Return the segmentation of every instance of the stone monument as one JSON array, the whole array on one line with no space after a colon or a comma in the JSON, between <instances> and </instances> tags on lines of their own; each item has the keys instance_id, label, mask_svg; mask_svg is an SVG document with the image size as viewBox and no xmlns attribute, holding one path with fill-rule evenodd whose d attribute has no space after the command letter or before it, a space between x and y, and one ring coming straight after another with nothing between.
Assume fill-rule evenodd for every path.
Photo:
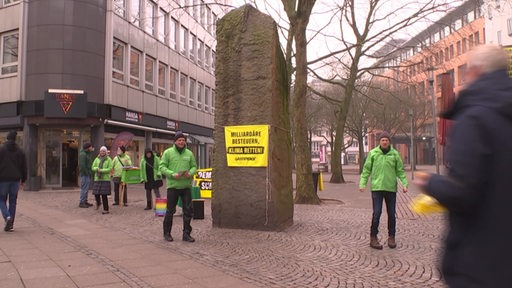
<instances>
[{"instance_id":1,"label":"stone monument","mask_svg":"<svg viewBox=\"0 0 512 288\"><path fill-rule=\"evenodd\" d=\"M293 216L292 151L288 107L289 93L285 60L280 45L276 24L271 17L260 12L249 4L227 13L217 24L216 92L215 101L215 123L214 136L215 144L213 160L212 216L214 227L259 230L280 231L293 224ZM268 128L268 141L261 141L260 132L231 132L227 136L255 136L248 139L232 139L233 143L238 144L244 141L245 147L226 147L225 127L260 125ZM237 166L228 163L227 155L234 155L235 159L245 158L244 153L259 153L265 151L265 165L254 168L252 164Z\"/></svg>"}]
</instances>

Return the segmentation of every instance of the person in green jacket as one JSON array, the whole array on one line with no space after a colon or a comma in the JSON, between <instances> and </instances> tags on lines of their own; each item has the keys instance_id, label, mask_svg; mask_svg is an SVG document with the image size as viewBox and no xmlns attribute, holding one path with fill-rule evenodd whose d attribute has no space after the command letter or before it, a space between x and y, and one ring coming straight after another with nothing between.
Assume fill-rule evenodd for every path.
<instances>
[{"instance_id":1,"label":"person in green jacket","mask_svg":"<svg viewBox=\"0 0 512 288\"><path fill-rule=\"evenodd\" d=\"M395 234L396 232L396 195L399 179L402 185L404 194L408 191L408 183L405 173L402 160L399 153L390 146L390 135L386 132L382 132L379 137L379 146L371 150L366 159L360 179L359 188L360 192L365 192L365 188L369 177L371 178L371 184L373 212L370 236L370 247L377 249L382 249L383 247L377 238L383 200L385 201L388 218L388 246L391 248L396 248Z\"/></svg>"},{"instance_id":2,"label":"person in green jacket","mask_svg":"<svg viewBox=\"0 0 512 288\"><path fill-rule=\"evenodd\" d=\"M117 149L117 155L113 159L113 171L114 193L114 201L113 206L119 205L119 192L121 181L122 172L124 167L130 167L133 165L130 156L126 154L126 146L119 146ZM127 187L125 184L124 188L123 201L123 206L127 206Z\"/></svg>"},{"instance_id":3,"label":"person in green jacket","mask_svg":"<svg viewBox=\"0 0 512 288\"><path fill-rule=\"evenodd\" d=\"M173 216L176 211L176 206L178 201L178 197L181 197L183 206L183 241L194 242L195 240L191 235L192 228L190 224L193 214L192 197L191 193L192 179L197 170L197 165L194 155L190 150L186 148L186 137L182 132L178 131L174 138L175 142L174 145L164 151L161 158L159 169L162 175L166 177L167 199L167 208L163 223L163 232L165 241L174 241L171 235Z\"/></svg>"},{"instance_id":4,"label":"person in green jacket","mask_svg":"<svg viewBox=\"0 0 512 288\"><path fill-rule=\"evenodd\" d=\"M107 196L111 194L110 172L113 165L112 160L107 154L107 149L104 145L100 149L99 154L92 164L92 169L94 176L94 180L92 192L95 197L96 203L96 208L97 210L102 203L103 205L103 209L102 214L108 214L109 212L108 200Z\"/></svg>"},{"instance_id":5,"label":"person in green jacket","mask_svg":"<svg viewBox=\"0 0 512 288\"><path fill-rule=\"evenodd\" d=\"M146 192L146 196L147 204L145 210L152 210L152 196L151 192L154 191L156 198L160 198L160 193L159 189L158 180L162 181L162 176L159 170L160 159L156 156L150 148L146 148L144 155L140 161L140 176L141 180L144 184Z\"/></svg>"}]
</instances>

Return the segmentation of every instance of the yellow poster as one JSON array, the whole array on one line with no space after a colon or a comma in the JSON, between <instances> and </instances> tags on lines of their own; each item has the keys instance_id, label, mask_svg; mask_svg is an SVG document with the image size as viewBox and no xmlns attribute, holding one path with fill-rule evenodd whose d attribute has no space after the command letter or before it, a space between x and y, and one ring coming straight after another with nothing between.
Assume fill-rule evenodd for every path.
<instances>
[{"instance_id":1,"label":"yellow poster","mask_svg":"<svg viewBox=\"0 0 512 288\"><path fill-rule=\"evenodd\" d=\"M268 149L269 125L248 125L246 126L225 126L225 139L226 145L227 165L231 167L268 167Z\"/></svg>"},{"instance_id":2,"label":"yellow poster","mask_svg":"<svg viewBox=\"0 0 512 288\"><path fill-rule=\"evenodd\" d=\"M195 185L196 186L198 186L200 190L200 194L201 198L212 198L212 168L206 168L202 169L198 169L196 174L194 175Z\"/></svg>"}]
</instances>

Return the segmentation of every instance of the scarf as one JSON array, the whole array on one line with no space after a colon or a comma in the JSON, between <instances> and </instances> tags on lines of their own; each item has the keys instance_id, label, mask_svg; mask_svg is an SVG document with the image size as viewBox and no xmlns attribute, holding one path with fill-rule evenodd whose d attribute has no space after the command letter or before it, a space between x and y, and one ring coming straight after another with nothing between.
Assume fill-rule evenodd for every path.
<instances>
[{"instance_id":1,"label":"scarf","mask_svg":"<svg viewBox=\"0 0 512 288\"><path fill-rule=\"evenodd\" d=\"M98 170L97 174L98 178L101 178L101 175L102 173L98 171L103 168L104 161L106 160L107 155L106 155L102 157L98 156L98 157L100 160L100 162L98 166Z\"/></svg>"}]
</instances>

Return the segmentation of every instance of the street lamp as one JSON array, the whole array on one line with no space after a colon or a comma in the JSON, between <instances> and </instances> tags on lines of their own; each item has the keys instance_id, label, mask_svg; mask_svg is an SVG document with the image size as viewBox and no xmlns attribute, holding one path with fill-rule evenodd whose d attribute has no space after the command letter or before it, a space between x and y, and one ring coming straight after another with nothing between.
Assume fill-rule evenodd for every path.
<instances>
[{"instance_id":1,"label":"street lamp","mask_svg":"<svg viewBox=\"0 0 512 288\"><path fill-rule=\"evenodd\" d=\"M427 70L428 74L428 81L430 85L431 100L432 108L433 133L434 150L436 173L439 174L439 168L438 151L437 130L436 110L435 103L435 97L433 83L434 85L434 72L435 68L430 66Z\"/></svg>"},{"instance_id":2,"label":"street lamp","mask_svg":"<svg viewBox=\"0 0 512 288\"><path fill-rule=\"evenodd\" d=\"M413 123L414 117L413 109L409 109L409 115L411 119L411 123L410 134L411 132L410 141L410 158L411 174L411 179L415 180L414 179L414 170L415 166L414 147L414 127Z\"/></svg>"}]
</instances>

